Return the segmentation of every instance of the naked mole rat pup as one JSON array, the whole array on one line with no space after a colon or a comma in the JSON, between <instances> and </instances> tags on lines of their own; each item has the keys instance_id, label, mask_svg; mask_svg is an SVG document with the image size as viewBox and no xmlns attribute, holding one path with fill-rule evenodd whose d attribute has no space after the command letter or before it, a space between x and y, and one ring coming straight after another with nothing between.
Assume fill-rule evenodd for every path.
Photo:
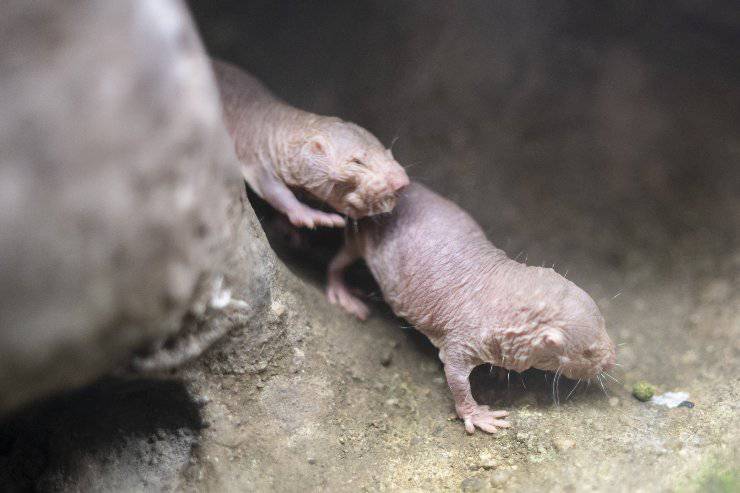
<instances>
[{"instance_id":1,"label":"naked mole rat pup","mask_svg":"<svg viewBox=\"0 0 740 493\"><path fill-rule=\"evenodd\" d=\"M391 211L395 204L397 192L409 184L406 172L395 160L390 150L385 148L371 133L355 124L333 117L321 116L297 109L278 99L254 77L232 64L214 60L212 64L219 89L226 126L234 142L236 154L242 165L242 174L252 189L275 208L286 215L293 225L310 227L319 226L341 227L346 223L342 216L313 209L297 200L290 188L304 190L341 213L355 219Z\"/></svg>"},{"instance_id":2,"label":"naked mole rat pup","mask_svg":"<svg viewBox=\"0 0 740 493\"><path fill-rule=\"evenodd\" d=\"M493 411L476 403L472 396L468 377L475 366L486 363L520 372L530 368L554 371L572 379L591 379L615 366L615 347L605 330L605 321L595 303L587 293L551 269L527 266L511 259L489 242L478 224L461 208L419 184L413 183L400 194L393 213L360 222L357 231L348 228L348 241L329 266L327 292L328 299L363 319L368 315L367 306L350 293L343 280L343 270L359 257L363 257L395 314L411 322L438 348L459 417L464 420L466 432L473 433L476 427L492 434L499 427L508 427L507 411Z\"/></svg>"}]
</instances>

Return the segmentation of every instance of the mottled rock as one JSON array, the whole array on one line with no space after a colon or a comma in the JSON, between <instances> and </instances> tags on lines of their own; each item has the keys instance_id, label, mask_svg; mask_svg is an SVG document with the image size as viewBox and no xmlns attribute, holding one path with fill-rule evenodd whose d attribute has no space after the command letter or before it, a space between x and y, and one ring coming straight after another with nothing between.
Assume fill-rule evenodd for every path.
<instances>
[{"instance_id":1,"label":"mottled rock","mask_svg":"<svg viewBox=\"0 0 740 493\"><path fill-rule=\"evenodd\" d=\"M228 138L222 126L218 98L207 58L185 7L176 0L119 2L99 0L64 2L46 0L35 2L14 1L3 3L0 20L0 280L0 413L46 394L85 383L127 362L133 350L184 330L186 336L150 367L170 366L196 354L257 309L269 293L267 282L270 265L269 251L246 198Z\"/></svg>"}]
</instances>

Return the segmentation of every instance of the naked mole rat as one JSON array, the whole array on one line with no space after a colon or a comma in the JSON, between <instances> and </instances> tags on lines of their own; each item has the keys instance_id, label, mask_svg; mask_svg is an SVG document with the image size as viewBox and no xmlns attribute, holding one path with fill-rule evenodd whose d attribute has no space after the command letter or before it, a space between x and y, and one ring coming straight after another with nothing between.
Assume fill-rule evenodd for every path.
<instances>
[{"instance_id":1,"label":"naked mole rat","mask_svg":"<svg viewBox=\"0 0 740 493\"><path fill-rule=\"evenodd\" d=\"M391 214L360 222L356 231L348 230L347 243L329 265L327 292L328 299L364 320L368 308L350 293L343 280L343 270L359 257L363 257L395 314L411 322L438 348L459 417L463 420L467 433L473 433L476 427L493 434L497 427L508 427L507 411L493 411L476 403L471 393L469 374L475 366L485 363L520 372L532 367L552 371L572 379L591 379L615 366L615 347L606 332L604 319L595 303L587 293L551 269L527 266L511 259L489 242L478 224L456 204L413 182L400 196L396 207Z\"/></svg>"},{"instance_id":2,"label":"naked mole rat","mask_svg":"<svg viewBox=\"0 0 740 493\"><path fill-rule=\"evenodd\" d=\"M374 135L357 125L334 117L321 116L297 109L278 99L254 77L234 65L215 59L212 63L216 77L222 103L225 123L235 145L236 154L242 164L242 174L252 189L275 208L286 215L293 225L310 227L319 226L341 227L346 223L342 216L313 209L296 198L290 188L304 190L341 213L355 219L390 211L394 207L397 192L410 183L405 170L396 162L390 150L385 148Z\"/></svg>"}]
</instances>

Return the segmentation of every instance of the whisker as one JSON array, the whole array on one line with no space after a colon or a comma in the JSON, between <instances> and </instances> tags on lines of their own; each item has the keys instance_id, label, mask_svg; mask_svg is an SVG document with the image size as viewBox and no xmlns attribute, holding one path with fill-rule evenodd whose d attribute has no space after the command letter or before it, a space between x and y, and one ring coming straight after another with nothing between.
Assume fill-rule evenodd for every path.
<instances>
[{"instance_id":1,"label":"whisker","mask_svg":"<svg viewBox=\"0 0 740 493\"><path fill-rule=\"evenodd\" d=\"M602 389L606 397L607 396L608 398L608 392L607 394L606 388L603 382L600 374L596 376Z\"/></svg>"},{"instance_id":2,"label":"whisker","mask_svg":"<svg viewBox=\"0 0 740 493\"><path fill-rule=\"evenodd\" d=\"M614 300L615 299L622 294L622 291L620 291L610 299Z\"/></svg>"},{"instance_id":3,"label":"whisker","mask_svg":"<svg viewBox=\"0 0 740 493\"><path fill-rule=\"evenodd\" d=\"M559 381L562 374L560 373L562 369L562 364L555 372L552 383L552 393L553 401L558 408L560 404L559 395Z\"/></svg>"},{"instance_id":4,"label":"whisker","mask_svg":"<svg viewBox=\"0 0 740 493\"><path fill-rule=\"evenodd\" d=\"M608 373L609 372L604 371L603 374L611 379L615 382L621 385L621 381L620 381Z\"/></svg>"},{"instance_id":5,"label":"whisker","mask_svg":"<svg viewBox=\"0 0 740 493\"><path fill-rule=\"evenodd\" d=\"M524 390L527 391L527 390L524 379L524 375L522 374L520 374L520 382Z\"/></svg>"},{"instance_id":6,"label":"whisker","mask_svg":"<svg viewBox=\"0 0 740 493\"><path fill-rule=\"evenodd\" d=\"M555 375L553 375L552 383L551 387L551 391L553 403L557 405L557 403L555 397L555 383L557 371L557 369Z\"/></svg>"},{"instance_id":7,"label":"whisker","mask_svg":"<svg viewBox=\"0 0 740 493\"><path fill-rule=\"evenodd\" d=\"M567 402L573 393L574 393L578 386L581 382L582 379L578 379L578 380L576 384L571 390L567 396L566 399Z\"/></svg>"},{"instance_id":8,"label":"whisker","mask_svg":"<svg viewBox=\"0 0 740 493\"><path fill-rule=\"evenodd\" d=\"M562 370L561 370L558 376L557 381L557 393L558 405L560 404L559 389L560 382L562 378L563 372L562 374Z\"/></svg>"}]
</instances>

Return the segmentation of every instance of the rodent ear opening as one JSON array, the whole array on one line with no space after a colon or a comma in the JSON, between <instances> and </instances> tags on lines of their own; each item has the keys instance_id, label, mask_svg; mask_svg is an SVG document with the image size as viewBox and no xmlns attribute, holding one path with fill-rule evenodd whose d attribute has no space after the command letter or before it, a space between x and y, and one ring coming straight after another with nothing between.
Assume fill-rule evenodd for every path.
<instances>
[{"instance_id":1,"label":"rodent ear opening","mask_svg":"<svg viewBox=\"0 0 740 493\"><path fill-rule=\"evenodd\" d=\"M307 145L308 152L314 155L325 155L326 153L325 146L322 142L317 139L312 139Z\"/></svg>"},{"instance_id":2,"label":"rodent ear opening","mask_svg":"<svg viewBox=\"0 0 740 493\"><path fill-rule=\"evenodd\" d=\"M318 137L313 137L304 144L301 150L302 158L307 162L314 166L319 165L323 168L327 165L329 160L327 143Z\"/></svg>"}]
</instances>

